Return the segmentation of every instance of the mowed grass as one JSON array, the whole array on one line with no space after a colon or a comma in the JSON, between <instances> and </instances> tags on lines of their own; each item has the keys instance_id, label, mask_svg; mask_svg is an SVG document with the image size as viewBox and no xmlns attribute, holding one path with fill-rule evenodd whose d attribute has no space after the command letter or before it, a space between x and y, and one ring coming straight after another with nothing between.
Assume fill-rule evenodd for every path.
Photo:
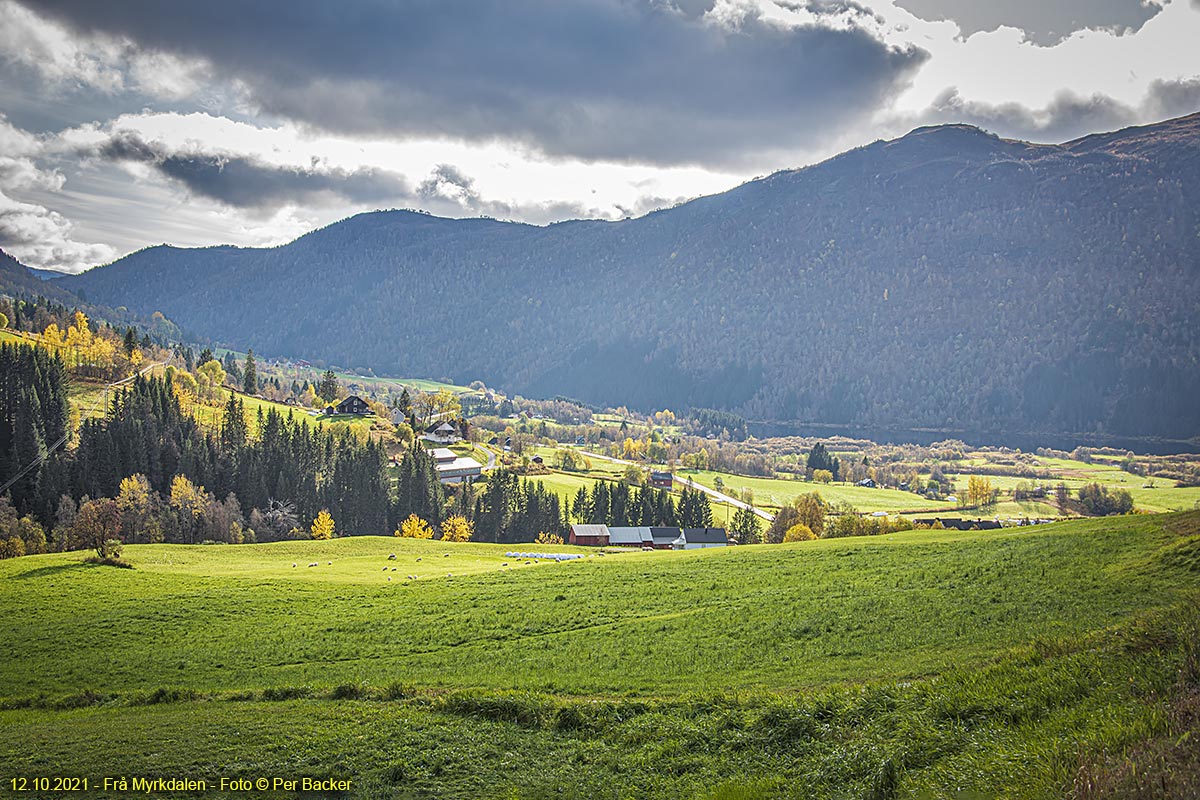
<instances>
[{"instance_id":1,"label":"mowed grass","mask_svg":"<svg viewBox=\"0 0 1200 800\"><path fill-rule=\"evenodd\" d=\"M1077 521L999 532L916 531L884 537L699 551L598 555L565 564L514 564L506 546L367 538L245 546L143 546L127 548L134 571L85 565L76 553L0 561L0 760L13 774L152 775L209 779L282 775L350 778L350 797L702 797L1063 797L1083 770L1140 742L1186 742L1167 708L1196 682L1200 514Z\"/></svg>"}]
</instances>

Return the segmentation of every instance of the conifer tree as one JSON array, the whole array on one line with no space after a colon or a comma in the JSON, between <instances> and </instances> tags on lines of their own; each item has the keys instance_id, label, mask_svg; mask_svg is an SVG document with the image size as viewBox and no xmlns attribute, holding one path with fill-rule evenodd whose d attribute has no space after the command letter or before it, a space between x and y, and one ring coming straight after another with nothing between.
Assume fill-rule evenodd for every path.
<instances>
[{"instance_id":1,"label":"conifer tree","mask_svg":"<svg viewBox=\"0 0 1200 800\"><path fill-rule=\"evenodd\" d=\"M255 362L252 348L247 351L243 372L243 393L250 395L254 395L258 393L259 389Z\"/></svg>"}]
</instances>

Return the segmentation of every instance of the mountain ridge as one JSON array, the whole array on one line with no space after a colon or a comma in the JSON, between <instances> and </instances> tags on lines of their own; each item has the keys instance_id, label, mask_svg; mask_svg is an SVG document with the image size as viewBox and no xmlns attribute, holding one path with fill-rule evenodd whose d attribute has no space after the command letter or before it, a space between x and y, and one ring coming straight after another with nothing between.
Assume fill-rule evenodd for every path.
<instances>
[{"instance_id":1,"label":"mountain ridge","mask_svg":"<svg viewBox=\"0 0 1200 800\"><path fill-rule=\"evenodd\" d=\"M318 229L280 247L148 250L55 283L150 314L157 309L201 336L267 353L402 374L479 378L512 391L643 407L719 406L761 419L906 426L987 424L1133 435L1192 436L1200 429L1200 416L1186 399L1200 390L1197 273L1200 221L1193 188L1200 185L1199 114L1056 145L1029 144L960 125L921 128L895 140L875 142L801 169L783 170L723 192L623 221L576 220L540 226L481 218L453 220L411 211L367 212Z\"/></svg>"}]
</instances>

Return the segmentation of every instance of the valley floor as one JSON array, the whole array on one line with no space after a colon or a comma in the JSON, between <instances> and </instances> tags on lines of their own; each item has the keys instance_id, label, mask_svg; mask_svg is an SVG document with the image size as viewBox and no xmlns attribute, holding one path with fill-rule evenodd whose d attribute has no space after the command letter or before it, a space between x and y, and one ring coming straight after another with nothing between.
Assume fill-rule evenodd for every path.
<instances>
[{"instance_id":1,"label":"valley floor","mask_svg":"<svg viewBox=\"0 0 1200 800\"><path fill-rule=\"evenodd\" d=\"M1150 775L1181 798L1200 781L1200 766L1179 737L1200 735L1188 704L1200 687L1200 513L1078 521L993 532L914 531L886 536L700 551L599 554L576 547L539 548L589 555L563 564L505 555L531 545L452 544L378 537L241 546L130 546L131 571L87 565L77 552L0 561L0 759L6 796L16 776L88 775L90 796L128 796L95 788L106 775L205 779L213 797L220 778L313 777L348 779L352 797L1113 797Z\"/></svg>"}]
</instances>

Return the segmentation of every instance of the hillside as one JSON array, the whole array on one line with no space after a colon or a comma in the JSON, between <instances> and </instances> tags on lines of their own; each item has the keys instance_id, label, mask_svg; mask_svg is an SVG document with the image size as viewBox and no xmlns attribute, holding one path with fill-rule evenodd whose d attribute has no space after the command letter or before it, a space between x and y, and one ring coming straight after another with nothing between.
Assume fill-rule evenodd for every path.
<instances>
[{"instance_id":1,"label":"hillside","mask_svg":"<svg viewBox=\"0 0 1200 800\"><path fill-rule=\"evenodd\" d=\"M602 404L648 408L702 406L732 409L753 419L1010 432L1099 432L1117 435L1187 438L1200 433L1200 192L1200 119L1198 115L1052 146L1004 140L964 124L922 128L894 141L877 142L808 168L781 172L720 194L622 222L576 221L541 227L483 219L449 220L403 210L354 216L275 249L153 247L76 277L54 281L93 300L166 315L194 334L272 355L307 358L384 373L476 380L528 395L567 395Z\"/></svg>"},{"instance_id":2,"label":"hillside","mask_svg":"<svg viewBox=\"0 0 1200 800\"><path fill-rule=\"evenodd\" d=\"M1105 753L1126 753L1152 781L1187 780L1195 718L1170 715L1195 689L1197 516L1193 514L1068 522L1032 530L985 532L916 531L884 537L703 551L591 554L590 558L558 564L510 558L503 546L368 537L227 547L129 546L130 571L87 565L76 552L0 561L0 636L6 645L0 664L0 758L19 774L40 774L52 764L68 775L110 775L115 751L126 774L198 778L283 776L351 777L350 797L595 797L623 787L641 797L858 797L959 796L1063 797L1078 773L1103 781ZM1168 772L1144 746L1157 743L1179 759ZM891 765L892 793L869 794ZM129 796L92 785L90 796Z\"/></svg>"}]
</instances>

